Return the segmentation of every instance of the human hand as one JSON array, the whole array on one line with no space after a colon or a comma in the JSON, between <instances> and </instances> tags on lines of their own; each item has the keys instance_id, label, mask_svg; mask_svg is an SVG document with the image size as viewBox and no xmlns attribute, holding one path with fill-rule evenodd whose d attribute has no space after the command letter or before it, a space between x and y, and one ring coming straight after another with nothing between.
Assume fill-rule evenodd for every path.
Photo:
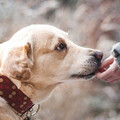
<instances>
[{"instance_id":1,"label":"human hand","mask_svg":"<svg viewBox=\"0 0 120 120\"><path fill-rule=\"evenodd\" d=\"M96 77L100 79L101 79L106 82L115 83L119 81L120 81L120 69L117 64L116 61L115 61L113 56L111 56L109 57L103 61L102 65L101 66L97 72L96 73Z\"/></svg>"}]
</instances>

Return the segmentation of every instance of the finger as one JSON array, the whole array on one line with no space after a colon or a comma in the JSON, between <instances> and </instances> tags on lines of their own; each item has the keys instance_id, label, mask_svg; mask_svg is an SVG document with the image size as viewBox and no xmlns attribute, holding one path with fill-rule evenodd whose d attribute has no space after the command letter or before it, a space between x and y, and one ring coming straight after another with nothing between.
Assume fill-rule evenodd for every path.
<instances>
[{"instance_id":1,"label":"finger","mask_svg":"<svg viewBox=\"0 0 120 120\"><path fill-rule=\"evenodd\" d=\"M109 57L103 61L101 67L100 65L100 69L103 68L105 68L114 62L114 60L113 56L111 56Z\"/></svg>"},{"instance_id":2,"label":"finger","mask_svg":"<svg viewBox=\"0 0 120 120\"><path fill-rule=\"evenodd\" d=\"M112 77L113 78L105 79L104 80L104 81L109 82L115 81L120 79L116 78Z\"/></svg>"},{"instance_id":3,"label":"finger","mask_svg":"<svg viewBox=\"0 0 120 120\"><path fill-rule=\"evenodd\" d=\"M102 72L102 73L98 71L96 74L97 77L101 79L106 79L107 77L114 76L113 73L114 71L112 70L116 68L113 67L115 67L115 63L114 65L115 61L106 71ZM115 74L115 73L114 72L114 74Z\"/></svg>"},{"instance_id":4,"label":"finger","mask_svg":"<svg viewBox=\"0 0 120 120\"><path fill-rule=\"evenodd\" d=\"M116 80L118 78L111 77L107 77L109 78L101 79L106 82L110 82Z\"/></svg>"},{"instance_id":5,"label":"finger","mask_svg":"<svg viewBox=\"0 0 120 120\"><path fill-rule=\"evenodd\" d=\"M120 81L120 79L116 79L110 82L112 84L116 83Z\"/></svg>"},{"instance_id":6,"label":"finger","mask_svg":"<svg viewBox=\"0 0 120 120\"><path fill-rule=\"evenodd\" d=\"M120 81L120 77L116 76L111 76L113 77L107 79L105 80L109 82L116 81Z\"/></svg>"},{"instance_id":7,"label":"finger","mask_svg":"<svg viewBox=\"0 0 120 120\"><path fill-rule=\"evenodd\" d=\"M98 71L96 74L96 77L101 79L105 79L110 76L111 76L111 71L112 70L108 69L106 71L101 73L101 72Z\"/></svg>"},{"instance_id":8,"label":"finger","mask_svg":"<svg viewBox=\"0 0 120 120\"><path fill-rule=\"evenodd\" d=\"M114 77L112 76L107 76L105 79L104 77L104 81L110 81L114 79Z\"/></svg>"},{"instance_id":9,"label":"finger","mask_svg":"<svg viewBox=\"0 0 120 120\"><path fill-rule=\"evenodd\" d=\"M96 77L100 79L104 79L104 76L101 75L104 73L102 73L98 71L97 71L95 75L96 75Z\"/></svg>"}]
</instances>

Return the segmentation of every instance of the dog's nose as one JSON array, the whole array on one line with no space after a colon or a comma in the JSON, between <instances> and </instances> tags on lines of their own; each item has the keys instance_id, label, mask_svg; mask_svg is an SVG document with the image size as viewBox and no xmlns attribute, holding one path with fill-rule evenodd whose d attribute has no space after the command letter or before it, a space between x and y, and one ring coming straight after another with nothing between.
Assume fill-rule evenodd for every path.
<instances>
[{"instance_id":1,"label":"dog's nose","mask_svg":"<svg viewBox=\"0 0 120 120\"><path fill-rule=\"evenodd\" d=\"M113 55L116 57L120 56L120 54L117 49L114 48L113 51Z\"/></svg>"},{"instance_id":2,"label":"dog's nose","mask_svg":"<svg viewBox=\"0 0 120 120\"><path fill-rule=\"evenodd\" d=\"M103 52L99 51L97 51L93 53L93 56L98 60L102 60L103 56Z\"/></svg>"}]
</instances>

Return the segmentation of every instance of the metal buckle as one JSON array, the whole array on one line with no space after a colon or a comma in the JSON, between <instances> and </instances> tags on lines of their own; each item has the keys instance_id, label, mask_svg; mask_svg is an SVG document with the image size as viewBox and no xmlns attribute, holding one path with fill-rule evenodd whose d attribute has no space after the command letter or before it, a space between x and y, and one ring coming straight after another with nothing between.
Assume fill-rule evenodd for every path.
<instances>
[{"instance_id":1,"label":"metal buckle","mask_svg":"<svg viewBox=\"0 0 120 120\"><path fill-rule=\"evenodd\" d=\"M40 106L39 103L37 109L34 113L33 109L34 108L32 108L23 115L21 115L25 117L24 118L23 120L31 120L31 117L35 115L37 112L38 114L39 108L40 110Z\"/></svg>"}]
</instances>

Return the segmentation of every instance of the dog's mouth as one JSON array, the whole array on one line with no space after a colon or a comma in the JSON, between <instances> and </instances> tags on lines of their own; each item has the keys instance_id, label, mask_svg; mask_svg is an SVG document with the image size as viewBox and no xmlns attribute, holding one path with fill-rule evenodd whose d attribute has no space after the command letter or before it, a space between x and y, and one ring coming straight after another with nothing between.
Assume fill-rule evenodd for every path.
<instances>
[{"instance_id":1,"label":"dog's mouth","mask_svg":"<svg viewBox=\"0 0 120 120\"><path fill-rule=\"evenodd\" d=\"M91 73L86 75L76 74L71 75L72 78L77 78L77 79L81 78L88 79L92 78L95 74L95 72Z\"/></svg>"},{"instance_id":2,"label":"dog's mouth","mask_svg":"<svg viewBox=\"0 0 120 120\"><path fill-rule=\"evenodd\" d=\"M71 75L71 78L80 79L78 78L88 79L93 78L91 77L95 76L96 71L98 70L101 64L101 62L98 63L96 68L93 68L95 69L90 72L89 71L87 75L87 73L85 74L86 73L83 74L79 73Z\"/></svg>"},{"instance_id":3,"label":"dog's mouth","mask_svg":"<svg viewBox=\"0 0 120 120\"><path fill-rule=\"evenodd\" d=\"M80 72L72 74L71 77L73 79L78 79L82 78L85 79L89 79L95 76L96 71L98 70L101 65L101 60L97 61L95 60L97 59L92 59L94 60L88 61L88 62L92 63L88 65L88 68L86 64L84 71L86 71L81 73L82 72ZM93 63L93 61L94 61L94 62Z\"/></svg>"}]
</instances>

